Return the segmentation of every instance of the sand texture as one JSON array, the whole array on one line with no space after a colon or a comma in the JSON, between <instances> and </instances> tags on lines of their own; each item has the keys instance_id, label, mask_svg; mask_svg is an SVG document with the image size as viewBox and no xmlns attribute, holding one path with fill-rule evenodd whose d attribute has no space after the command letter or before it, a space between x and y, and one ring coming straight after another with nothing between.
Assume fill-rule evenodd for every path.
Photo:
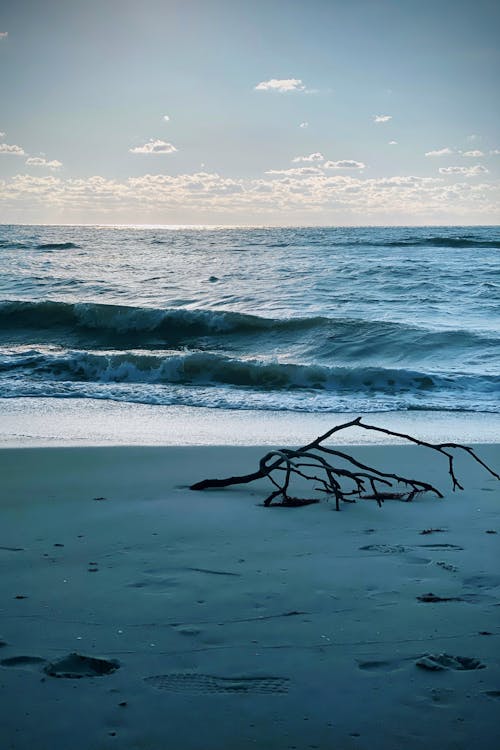
<instances>
[{"instance_id":1,"label":"sand texture","mask_svg":"<svg viewBox=\"0 0 500 750\"><path fill-rule=\"evenodd\" d=\"M416 447L393 446L350 448L362 460L430 481L446 490L443 501L426 495L411 503L360 501L335 513L331 502L296 509L264 508L259 504L269 490L267 481L220 491L192 492L186 486L194 480L254 470L261 448L205 447L26 448L0 450L0 747L4 750L103 750L114 747L129 750L307 750L433 750L498 749L500 694L500 484L465 457L456 464L466 491L451 494L444 461ZM477 453L499 468L500 452L497 446L481 445Z\"/></svg>"}]
</instances>

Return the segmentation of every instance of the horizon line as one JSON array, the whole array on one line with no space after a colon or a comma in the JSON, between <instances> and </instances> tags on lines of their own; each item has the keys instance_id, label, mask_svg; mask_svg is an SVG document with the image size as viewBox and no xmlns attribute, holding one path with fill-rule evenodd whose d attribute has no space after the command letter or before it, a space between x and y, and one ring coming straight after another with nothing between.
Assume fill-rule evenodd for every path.
<instances>
[{"instance_id":1,"label":"horizon line","mask_svg":"<svg viewBox=\"0 0 500 750\"><path fill-rule=\"evenodd\" d=\"M382 228L390 229L421 228L500 228L500 223L462 224L337 224L248 224L244 223L234 224L207 223L193 224L181 224L173 223L169 224L131 223L123 223L115 222L111 223L91 222L65 222L61 223L47 222L38 223L34 222L0 222L0 227L83 227L140 229L164 229L171 230L194 229L359 229Z\"/></svg>"}]
</instances>

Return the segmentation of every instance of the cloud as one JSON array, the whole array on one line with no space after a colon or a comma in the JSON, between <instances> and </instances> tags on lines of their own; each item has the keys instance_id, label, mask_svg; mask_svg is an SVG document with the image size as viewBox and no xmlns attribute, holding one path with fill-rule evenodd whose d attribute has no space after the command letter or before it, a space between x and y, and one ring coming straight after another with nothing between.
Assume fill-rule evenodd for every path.
<instances>
[{"instance_id":1,"label":"cloud","mask_svg":"<svg viewBox=\"0 0 500 750\"><path fill-rule=\"evenodd\" d=\"M301 79L290 78L292 79L272 79L258 83L254 88L258 91L273 91L281 93L305 91L306 88Z\"/></svg>"},{"instance_id":2,"label":"cloud","mask_svg":"<svg viewBox=\"0 0 500 750\"><path fill-rule=\"evenodd\" d=\"M295 176L319 175L323 174L322 170L318 167L296 167L298 168L293 168L281 170L268 170L264 173L270 175Z\"/></svg>"},{"instance_id":3,"label":"cloud","mask_svg":"<svg viewBox=\"0 0 500 750\"><path fill-rule=\"evenodd\" d=\"M374 115L373 119L375 123L384 123L390 121L393 117L389 115Z\"/></svg>"},{"instance_id":4,"label":"cloud","mask_svg":"<svg viewBox=\"0 0 500 750\"><path fill-rule=\"evenodd\" d=\"M391 141L390 141L388 145L397 145L398 143L397 141L393 140Z\"/></svg>"},{"instance_id":5,"label":"cloud","mask_svg":"<svg viewBox=\"0 0 500 750\"><path fill-rule=\"evenodd\" d=\"M26 155L24 149L17 145L10 145L3 142L0 146L0 154L6 154L22 156Z\"/></svg>"},{"instance_id":6,"label":"cloud","mask_svg":"<svg viewBox=\"0 0 500 750\"><path fill-rule=\"evenodd\" d=\"M494 150L490 150L490 155L500 155L500 149L492 149Z\"/></svg>"},{"instance_id":7,"label":"cloud","mask_svg":"<svg viewBox=\"0 0 500 750\"><path fill-rule=\"evenodd\" d=\"M55 160L47 160L41 157L29 157L25 162L27 166L41 167L45 167L54 170L58 169L62 167L62 162Z\"/></svg>"},{"instance_id":8,"label":"cloud","mask_svg":"<svg viewBox=\"0 0 500 750\"><path fill-rule=\"evenodd\" d=\"M377 223L412 220L416 223L463 221L465 216L480 223L498 222L500 199L500 181L484 183L461 179L453 181L439 177L422 177L409 175L373 178L326 172L321 168L303 167L289 170L275 170L269 175L256 178L232 178L204 171L179 175L150 174L118 180L96 175L85 179L61 178L54 176L17 175L0 181L0 199L5 210L35 211L64 211L68 218L83 211L97 221L112 221L118 217L133 215L147 223L168 219L174 222L181 216L216 223L218 219L232 222L235 218L252 216L259 221L281 221L285 218L292 223L309 219L312 223L319 215L330 223L333 214L351 219L354 224L371 220Z\"/></svg>"},{"instance_id":9,"label":"cloud","mask_svg":"<svg viewBox=\"0 0 500 750\"><path fill-rule=\"evenodd\" d=\"M479 139L479 136L476 134L471 134L466 137L467 141L472 142L473 142Z\"/></svg>"},{"instance_id":10,"label":"cloud","mask_svg":"<svg viewBox=\"0 0 500 750\"><path fill-rule=\"evenodd\" d=\"M476 149L476 150L467 151L462 154L463 156L468 157L472 157L479 158L484 156L484 153L481 151Z\"/></svg>"},{"instance_id":11,"label":"cloud","mask_svg":"<svg viewBox=\"0 0 500 750\"><path fill-rule=\"evenodd\" d=\"M170 116L166 114L164 115L163 116L163 120L167 122L171 121L170 120Z\"/></svg>"},{"instance_id":12,"label":"cloud","mask_svg":"<svg viewBox=\"0 0 500 750\"><path fill-rule=\"evenodd\" d=\"M2 138L6 136L6 133L2 131L0 131L0 138Z\"/></svg>"},{"instance_id":13,"label":"cloud","mask_svg":"<svg viewBox=\"0 0 500 750\"><path fill-rule=\"evenodd\" d=\"M342 160L338 161L327 161L323 166L327 169L363 169L367 166L364 163L352 160Z\"/></svg>"},{"instance_id":14,"label":"cloud","mask_svg":"<svg viewBox=\"0 0 500 750\"><path fill-rule=\"evenodd\" d=\"M0 39L3 39L8 37L8 32L0 32Z\"/></svg>"},{"instance_id":15,"label":"cloud","mask_svg":"<svg viewBox=\"0 0 500 750\"><path fill-rule=\"evenodd\" d=\"M177 148L172 144L159 139L152 139L146 143L146 144L129 149L129 153L140 154L168 154L176 152Z\"/></svg>"},{"instance_id":16,"label":"cloud","mask_svg":"<svg viewBox=\"0 0 500 750\"><path fill-rule=\"evenodd\" d=\"M450 148L446 147L443 148L438 150L432 150L430 151L425 153L426 158L427 157L439 157L443 156L452 155L454 152Z\"/></svg>"},{"instance_id":17,"label":"cloud","mask_svg":"<svg viewBox=\"0 0 500 750\"><path fill-rule=\"evenodd\" d=\"M309 126L309 123L306 121L299 123L299 128L305 129L306 128Z\"/></svg>"},{"instance_id":18,"label":"cloud","mask_svg":"<svg viewBox=\"0 0 500 750\"><path fill-rule=\"evenodd\" d=\"M292 159L292 163L305 162L315 162L324 160L324 156L319 152L314 152L307 156L299 156Z\"/></svg>"},{"instance_id":19,"label":"cloud","mask_svg":"<svg viewBox=\"0 0 500 750\"><path fill-rule=\"evenodd\" d=\"M482 165L476 165L472 167L454 166L438 168L441 174L452 175L462 175L466 177L470 177L488 173L490 171Z\"/></svg>"}]
</instances>

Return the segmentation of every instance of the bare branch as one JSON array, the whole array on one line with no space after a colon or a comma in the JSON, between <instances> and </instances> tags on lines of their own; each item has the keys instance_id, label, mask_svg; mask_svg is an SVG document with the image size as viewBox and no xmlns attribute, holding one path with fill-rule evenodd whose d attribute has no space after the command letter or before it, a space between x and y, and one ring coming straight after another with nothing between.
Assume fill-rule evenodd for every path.
<instances>
[{"instance_id":1,"label":"bare branch","mask_svg":"<svg viewBox=\"0 0 500 750\"><path fill-rule=\"evenodd\" d=\"M376 500L379 506L387 499L402 499L408 502L422 492L432 492L439 498L443 498L443 493L430 483L381 470L363 463L344 451L322 445L332 435L350 427L357 427L386 434L435 451L446 458L453 491L464 488L455 474L455 450L461 450L465 452L491 475L500 481L500 475L485 463L470 447L455 443L430 443L406 434L362 422L362 418L358 417L349 422L336 426L309 443L297 449L284 448L271 450L260 459L258 470L252 473L220 479L206 479L192 485L191 490L201 490L209 488L221 488L238 484L244 484L267 477L275 488L265 500L263 505L270 506L276 498L281 498L279 505L295 507L317 501L290 497L289 490L293 476L317 483L316 490L334 496L337 510L340 510L340 502L355 502L350 496ZM324 455L338 457L346 462L350 468L333 466ZM404 491L388 491L401 486L406 487ZM372 495L364 494L368 482ZM379 484L390 489L378 489Z\"/></svg>"}]
</instances>

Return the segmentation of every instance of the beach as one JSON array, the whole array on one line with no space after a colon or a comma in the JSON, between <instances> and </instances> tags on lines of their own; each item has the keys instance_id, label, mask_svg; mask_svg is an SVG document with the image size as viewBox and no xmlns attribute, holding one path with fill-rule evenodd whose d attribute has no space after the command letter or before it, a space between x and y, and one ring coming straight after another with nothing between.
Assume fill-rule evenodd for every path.
<instances>
[{"instance_id":1,"label":"beach","mask_svg":"<svg viewBox=\"0 0 500 750\"><path fill-rule=\"evenodd\" d=\"M499 483L466 456L457 461L457 472L466 490L452 493L444 459L416 446L349 446L354 456L368 463L437 484L445 496L419 495L411 504L388 499L380 509L374 501L360 500L335 513L332 501L295 509L261 507L270 487L268 481L195 493L187 485L202 478L250 472L268 448L256 446L102 446L0 449L2 523L0 536L1 582L0 703L2 707L1 746L7 750L51 750L55 747L207 750L335 748L464 750L474 744L487 750L497 748L500 687L499 610L500 577L497 572L500 540ZM498 445L478 444L477 454L498 469Z\"/></svg>"},{"instance_id":2,"label":"beach","mask_svg":"<svg viewBox=\"0 0 500 750\"><path fill-rule=\"evenodd\" d=\"M117 746L126 750L471 750L496 750L500 691L499 622L500 483L463 452L455 467L465 490L453 492L446 457L385 433L354 428L333 435L330 445L342 446L362 463L435 485L445 497L419 493L412 502L359 500L336 511L334 498L301 508L262 507L273 487L268 480L200 492L188 489L196 481L255 472L259 458L273 447L303 446L334 427L363 415L363 422L433 443L453 441L472 446L498 472L500 455L497 227L292 228L37 226L3 226L0 242L0 743L1 750L106 750ZM299 482L290 495L308 499L315 490Z\"/></svg>"},{"instance_id":3,"label":"beach","mask_svg":"<svg viewBox=\"0 0 500 750\"><path fill-rule=\"evenodd\" d=\"M500 142L498 129L499 3L312 0L308 2L51 0L3 3L0 24L3 111L0 121L0 750L500 750Z\"/></svg>"}]
</instances>

